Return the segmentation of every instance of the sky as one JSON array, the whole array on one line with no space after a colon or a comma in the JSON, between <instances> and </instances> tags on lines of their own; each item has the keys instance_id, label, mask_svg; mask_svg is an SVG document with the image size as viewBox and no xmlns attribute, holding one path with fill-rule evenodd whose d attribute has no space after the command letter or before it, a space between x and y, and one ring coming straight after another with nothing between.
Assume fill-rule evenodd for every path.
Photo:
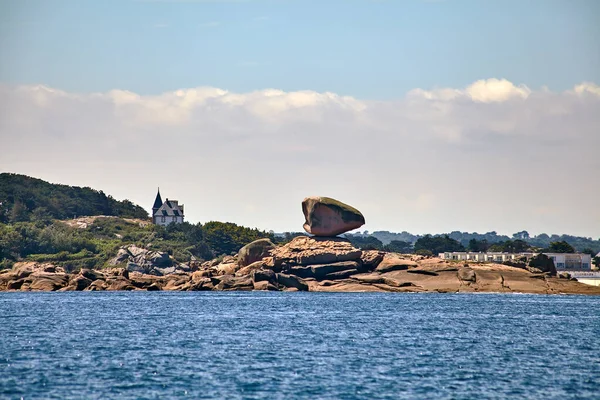
<instances>
[{"instance_id":1,"label":"sky","mask_svg":"<svg viewBox=\"0 0 600 400\"><path fill-rule=\"evenodd\" d=\"M128 198L150 210L158 186L163 197L183 202L189 222L226 221L277 232L302 230L301 201L306 195L332 196L361 210L368 223L360 229L440 233L449 231L560 233L600 238L600 1L349 0L344 1L228 0L0 0L0 171L25 174L53 182L95 188L120 199Z\"/></svg>"}]
</instances>

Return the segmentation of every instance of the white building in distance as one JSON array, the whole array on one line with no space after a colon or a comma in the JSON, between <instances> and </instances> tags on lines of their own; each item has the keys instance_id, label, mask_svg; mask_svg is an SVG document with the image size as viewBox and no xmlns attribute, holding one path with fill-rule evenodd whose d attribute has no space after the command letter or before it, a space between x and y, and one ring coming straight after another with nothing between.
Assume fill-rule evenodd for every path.
<instances>
[{"instance_id":1,"label":"white building in distance","mask_svg":"<svg viewBox=\"0 0 600 400\"><path fill-rule=\"evenodd\" d=\"M160 191L158 190L152 210L152 220L153 224L166 226L172 223L184 223L184 204L179 205L177 200L170 200L167 198L163 203L160 195Z\"/></svg>"},{"instance_id":2,"label":"white building in distance","mask_svg":"<svg viewBox=\"0 0 600 400\"><path fill-rule=\"evenodd\" d=\"M507 261L513 261L522 257L529 259L538 253L519 253L489 252L485 253L481 252L446 252L438 254L441 259L452 260L482 262L490 262L501 263ZM591 255L582 253L542 253L553 260L555 266L558 271L584 271L591 270Z\"/></svg>"}]
</instances>

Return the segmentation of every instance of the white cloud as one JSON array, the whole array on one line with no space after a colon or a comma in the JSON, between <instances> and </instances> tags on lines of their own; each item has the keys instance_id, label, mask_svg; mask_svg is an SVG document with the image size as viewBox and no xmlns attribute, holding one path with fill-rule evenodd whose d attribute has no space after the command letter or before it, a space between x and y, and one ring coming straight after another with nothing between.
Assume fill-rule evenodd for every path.
<instances>
[{"instance_id":1,"label":"white cloud","mask_svg":"<svg viewBox=\"0 0 600 400\"><path fill-rule=\"evenodd\" d=\"M142 95L119 89L103 93L71 93L45 86L0 86L0 139L2 143L1 170L28 174L52 181L96 187L119 198L129 198L147 207L153 199L155 187L159 184L165 195L182 200L191 221L226 220L276 231L301 229L302 217L298 206L302 198L311 194L335 196L363 210L370 230L384 229L400 231L437 232L453 230L514 232L522 229L599 236L600 211L597 206L600 136L600 91L595 83L583 83L568 91L535 90L503 80L488 79L457 89L416 89L397 101L369 101L327 92L266 89L241 94L213 87L184 88L156 95ZM554 210L549 215L538 210Z\"/></svg>"},{"instance_id":2,"label":"white cloud","mask_svg":"<svg viewBox=\"0 0 600 400\"><path fill-rule=\"evenodd\" d=\"M502 102L514 98L519 98L526 99L532 91L524 85L516 86L505 79L500 80L496 79L489 79L487 80L479 80L467 87L466 92L470 98L474 101L486 103L493 102Z\"/></svg>"},{"instance_id":3,"label":"white cloud","mask_svg":"<svg viewBox=\"0 0 600 400\"><path fill-rule=\"evenodd\" d=\"M498 79L493 78L485 80L479 80L473 83L462 90L450 88L441 88L428 91L429 90L418 89L412 90L409 94L415 97L421 97L429 100L450 101L461 98L469 99L475 102L487 103L496 102L503 102L512 99L518 98L525 99L530 95L531 91L527 86L523 85L516 86L511 82L505 79Z\"/></svg>"},{"instance_id":4,"label":"white cloud","mask_svg":"<svg viewBox=\"0 0 600 400\"><path fill-rule=\"evenodd\" d=\"M600 96L600 86L597 85L593 83L587 82L574 86L574 92L578 94L583 94L588 93Z\"/></svg>"}]
</instances>

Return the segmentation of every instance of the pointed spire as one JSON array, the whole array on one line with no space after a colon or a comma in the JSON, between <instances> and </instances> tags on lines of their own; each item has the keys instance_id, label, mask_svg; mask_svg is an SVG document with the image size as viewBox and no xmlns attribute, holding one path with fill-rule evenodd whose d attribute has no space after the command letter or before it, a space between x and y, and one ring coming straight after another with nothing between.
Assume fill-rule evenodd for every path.
<instances>
[{"instance_id":1,"label":"pointed spire","mask_svg":"<svg viewBox=\"0 0 600 400\"><path fill-rule=\"evenodd\" d=\"M159 187L158 189L155 201L153 206L153 210L157 209L161 207L163 203L161 197Z\"/></svg>"}]
</instances>

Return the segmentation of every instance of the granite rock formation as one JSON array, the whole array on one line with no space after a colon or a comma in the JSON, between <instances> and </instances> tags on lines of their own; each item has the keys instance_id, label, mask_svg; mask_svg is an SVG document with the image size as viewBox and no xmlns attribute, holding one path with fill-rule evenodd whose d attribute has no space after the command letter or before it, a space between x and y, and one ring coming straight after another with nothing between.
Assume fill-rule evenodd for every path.
<instances>
[{"instance_id":1,"label":"granite rock formation","mask_svg":"<svg viewBox=\"0 0 600 400\"><path fill-rule=\"evenodd\" d=\"M305 217L304 230L310 234L317 236L335 236L360 227L365 224L365 219L361 212L354 208L346 204L334 199L326 197L315 197L306 197L302 203L302 209Z\"/></svg>"},{"instance_id":2,"label":"granite rock formation","mask_svg":"<svg viewBox=\"0 0 600 400\"><path fill-rule=\"evenodd\" d=\"M359 250L341 238L312 238L301 236L282 246L274 248L269 255L242 268L237 262L237 257L227 257L202 264L196 272L175 272L162 276L129 271L125 268L108 268L100 271L83 269L75 273L67 273L61 268L48 263L26 262L16 263L12 269L0 272L0 291L85 291L120 290L234 291L245 290L359 292L509 292L552 294L589 294L600 295L600 287L586 285L565 277L556 277L548 273L533 273L526 269L497 264L452 262L438 258Z\"/></svg>"}]
</instances>

